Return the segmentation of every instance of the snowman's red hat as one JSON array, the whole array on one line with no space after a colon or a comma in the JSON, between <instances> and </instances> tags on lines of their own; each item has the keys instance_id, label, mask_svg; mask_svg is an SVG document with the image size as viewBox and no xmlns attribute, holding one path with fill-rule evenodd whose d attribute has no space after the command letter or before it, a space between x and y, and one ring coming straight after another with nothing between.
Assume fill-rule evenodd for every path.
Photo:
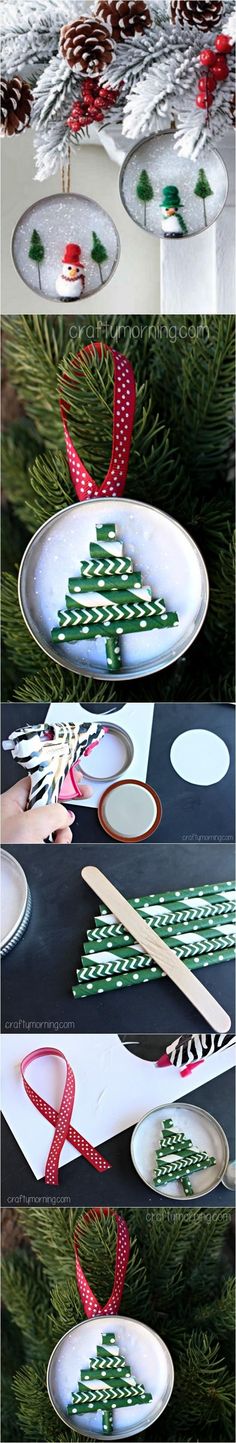
<instances>
[{"instance_id":1,"label":"snowman's red hat","mask_svg":"<svg viewBox=\"0 0 236 1443\"><path fill-rule=\"evenodd\" d=\"M64 254L62 259L62 263L65 264L79 265L80 261L81 253L81 247L77 245L73 244L68 244L65 248Z\"/></svg>"}]
</instances>

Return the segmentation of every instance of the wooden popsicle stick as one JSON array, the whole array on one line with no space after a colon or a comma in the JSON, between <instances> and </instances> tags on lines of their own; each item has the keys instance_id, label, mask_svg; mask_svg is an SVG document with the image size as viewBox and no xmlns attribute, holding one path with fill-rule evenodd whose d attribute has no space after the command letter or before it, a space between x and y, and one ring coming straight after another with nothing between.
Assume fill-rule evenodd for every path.
<instances>
[{"instance_id":1,"label":"wooden popsicle stick","mask_svg":"<svg viewBox=\"0 0 236 1443\"><path fill-rule=\"evenodd\" d=\"M83 878L100 899L123 925L128 932L140 943L142 948L184 994L197 1009L210 1025L213 1030L217 1032L227 1031L231 1026L231 1019L223 1008L196 977L178 957L141 917L124 897L98 868L91 866L87 866L82 869L81 874Z\"/></svg>"}]
</instances>

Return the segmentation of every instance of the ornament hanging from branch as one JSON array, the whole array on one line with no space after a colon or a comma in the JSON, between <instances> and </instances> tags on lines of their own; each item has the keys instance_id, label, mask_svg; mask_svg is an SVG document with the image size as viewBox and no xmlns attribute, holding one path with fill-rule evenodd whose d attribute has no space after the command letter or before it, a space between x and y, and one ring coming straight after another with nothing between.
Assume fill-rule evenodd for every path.
<instances>
[{"instance_id":1,"label":"ornament hanging from branch","mask_svg":"<svg viewBox=\"0 0 236 1443\"><path fill-rule=\"evenodd\" d=\"M199 173L191 156L184 159L175 151L173 133L169 132L160 136L151 136L141 142L128 153L120 172L120 189L121 199L128 213L137 224L142 226L153 235L164 237L169 241L185 239L204 230L212 224L221 212L227 198L228 182L226 169L222 159L215 150L207 150L207 178L203 170ZM208 202L201 213L199 206L200 191L197 187L197 181L206 188L204 197Z\"/></svg>"},{"instance_id":2,"label":"ornament hanging from branch","mask_svg":"<svg viewBox=\"0 0 236 1443\"><path fill-rule=\"evenodd\" d=\"M87 1434L89 1416L89 1438L94 1439L102 1436L125 1439L154 1423L168 1404L173 1389L174 1377L172 1358L162 1338L136 1319L118 1315L122 1299L130 1251L130 1236L125 1220L109 1208L95 1208L86 1211L75 1230L74 1245L76 1281L86 1320L72 1328L57 1344L50 1358L47 1373L47 1385L50 1401L64 1423ZM104 1305L100 1303L81 1265L80 1257L81 1237L86 1243L85 1228L95 1230L99 1221L100 1254L102 1259L103 1238L106 1247L106 1229L109 1229L109 1253L113 1248L114 1233L110 1226L114 1218L116 1225L116 1251L114 1263L114 1280L110 1296ZM75 1352L78 1360L75 1366Z\"/></svg>"},{"instance_id":3,"label":"ornament hanging from branch","mask_svg":"<svg viewBox=\"0 0 236 1443\"><path fill-rule=\"evenodd\" d=\"M13 259L17 270L26 284L44 296L55 301L59 298L63 304L75 302L98 291L112 276L119 259L119 238L112 219L97 203L84 196L75 195L68 193L48 197L34 204L18 221L13 237L12 246ZM98 256L93 255L93 236L96 232L103 250L102 267L98 265Z\"/></svg>"}]
</instances>

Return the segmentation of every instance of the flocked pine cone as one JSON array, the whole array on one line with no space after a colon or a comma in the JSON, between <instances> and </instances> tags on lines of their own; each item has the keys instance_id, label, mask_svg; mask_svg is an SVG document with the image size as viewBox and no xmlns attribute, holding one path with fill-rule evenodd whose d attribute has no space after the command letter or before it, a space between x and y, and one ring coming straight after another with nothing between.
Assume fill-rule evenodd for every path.
<instances>
[{"instance_id":1,"label":"flocked pine cone","mask_svg":"<svg viewBox=\"0 0 236 1443\"><path fill-rule=\"evenodd\" d=\"M23 80L18 76L14 76L11 80L1 78L0 88L1 92L1 132L11 136L26 128L30 124L31 107L33 98L28 83Z\"/></svg>"},{"instance_id":2,"label":"flocked pine cone","mask_svg":"<svg viewBox=\"0 0 236 1443\"><path fill-rule=\"evenodd\" d=\"M145 0L97 0L95 8L99 17L104 21L110 34L116 42L121 42L125 37L133 39L137 34L143 34L152 23L151 15Z\"/></svg>"},{"instance_id":3,"label":"flocked pine cone","mask_svg":"<svg viewBox=\"0 0 236 1443\"><path fill-rule=\"evenodd\" d=\"M115 50L115 46L104 24L95 17L90 18L80 17L78 19L62 27L60 38L60 52L71 68L78 66L84 74L93 75L99 74L111 63Z\"/></svg>"},{"instance_id":4,"label":"flocked pine cone","mask_svg":"<svg viewBox=\"0 0 236 1443\"><path fill-rule=\"evenodd\" d=\"M223 0L170 0L170 7L171 17L173 24L178 19L183 25L186 20L190 26L195 26L204 32L208 32L216 26L221 21L223 9Z\"/></svg>"}]
</instances>

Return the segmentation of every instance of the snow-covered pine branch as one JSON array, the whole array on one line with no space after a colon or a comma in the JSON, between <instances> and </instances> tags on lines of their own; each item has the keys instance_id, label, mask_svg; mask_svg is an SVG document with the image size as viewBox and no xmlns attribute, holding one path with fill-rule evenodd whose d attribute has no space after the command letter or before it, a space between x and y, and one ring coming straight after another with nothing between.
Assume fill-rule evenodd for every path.
<instances>
[{"instance_id":1,"label":"snow-covered pine branch","mask_svg":"<svg viewBox=\"0 0 236 1443\"><path fill-rule=\"evenodd\" d=\"M2 74L7 78L18 72L22 77L33 82L42 72L52 56L58 54L60 30L62 25L70 21L73 7L72 0L13 0L4 0L1 17L1 62ZM87 13L89 6L89 0L82 0L80 7L80 13Z\"/></svg>"},{"instance_id":2,"label":"snow-covered pine branch","mask_svg":"<svg viewBox=\"0 0 236 1443\"><path fill-rule=\"evenodd\" d=\"M53 57L40 77L35 88L32 115L33 126L38 129L53 120L66 119L70 113L73 102L79 97L81 87L79 79L68 66L62 57L57 55Z\"/></svg>"},{"instance_id":3,"label":"snow-covered pine branch","mask_svg":"<svg viewBox=\"0 0 236 1443\"><path fill-rule=\"evenodd\" d=\"M179 107L180 100L184 96L186 89L193 94L196 83L197 67L189 47L179 58L175 53L170 59L168 66L164 58L158 63L152 65L145 76L132 89L125 103L124 110L123 132L126 137L135 138L143 134L151 134L169 128Z\"/></svg>"},{"instance_id":4,"label":"snow-covered pine branch","mask_svg":"<svg viewBox=\"0 0 236 1443\"><path fill-rule=\"evenodd\" d=\"M137 36L131 41L125 38L122 43L117 44L116 52L113 60L109 67L103 73L99 84L110 83L112 87L122 84L124 96L142 76L151 64L154 56L154 34L156 34L156 27L141 36ZM158 35L160 54L165 44L164 38L161 35L159 30Z\"/></svg>"},{"instance_id":5,"label":"snow-covered pine branch","mask_svg":"<svg viewBox=\"0 0 236 1443\"><path fill-rule=\"evenodd\" d=\"M197 114L195 102L199 67L199 54L202 47L202 32L186 23L182 26L177 18L175 25L171 24L169 0L152 0L153 26L131 41L127 37L117 45L113 61L100 76L100 85L121 86L116 116L113 108L106 117L105 128L111 131L123 112L123 134L130 138L153 133L168 127L174 119L178 131L176 143L184 156L202 148L206 139L222 134L231 123L232 80L217 87L207 126L205 113ZM24 0L4 0L2 23L2 73L10 77L17 72L36 86L33 113L33 124L36 128L37 174L39 179L56 171L56 148L58 136L58 165L68 138L67 120L74 98L79 97L82 78L76 66L73 71L59 55L59 39L61 26L73 18L73 0ZM231 0L224 0L221 29L235 36L235 18ZM92 0L80 0L79 15L91 13ZM215 31L204 32L204 48L214 45ZM230 72L233 61L229 56Z\"/></svg>"},{"instance_id":6,"label":"snow-covered pine branch","mask_svg":"<svg viewBox=\"0 0 236 1443\"><path fill-rule=\"evenodd\" d=\"M36 160L36 180L43 181L57 172L59 165L65 163L68 157L69 133L65 119L59 122L55 122L35 132L34 144Z\"/></svg>"},{"instance_id":7,"label":"snow-covered pine branch","mask_svg":"<svg viewBox=\"0 0 236 1443\"><path fill-rule=\"evenodd\" d=\"M230 107L232 102L234 61L233 55L227 57L230 73L226 82L218 86L214 96L208 124L205 111L199 114L196 108L197 83L199 72L199 57L201 42L198 30L194 31L186 24L183 28L178 24L173 27L168 26L168 44L166 23L151 30L152 44L152 54L148 53L148 47L141 36L139 44L140 71L138 75L137 56L132 82L128 68L124 86L124 107L123 134L128 138L132 139L162 131L175 121L177 132L176 146L184 156L194 154L217 135L223 134L232 122L232 112ZM233 32L231 0L225 0L225 12L229 33ZM204 35L204 48L212 45L212 31ZM118 64L114 62L115 75L119 75L120 60L118 55Z\"/></svg>"}]
</instances>

